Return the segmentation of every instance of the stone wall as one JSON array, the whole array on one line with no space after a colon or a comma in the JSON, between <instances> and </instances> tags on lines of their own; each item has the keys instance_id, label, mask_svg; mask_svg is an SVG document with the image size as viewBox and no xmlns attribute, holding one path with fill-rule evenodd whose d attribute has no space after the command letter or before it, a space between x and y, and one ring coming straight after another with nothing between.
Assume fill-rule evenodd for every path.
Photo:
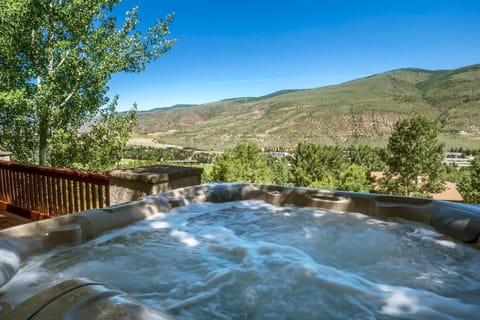
<instances>
[{"instance_id":1,"label":"stone wall","mask_svg":"<svg viewBox=\"0 0 480 320\"><path fill-rule=\"evenodd\" d=\"M142 167L127 169L113 170L106 173L109 177L110 181L110 204L113 205L139 199L146 196L174 189L201 184L201 176L204 169L198 168L156 165L155 166Z\"/></svg>"},{"instance_id":2,"label":"stone wall","mask_svg":"<svg viewBox=\"0 0 480 320\"><path fill-rule=\"evenodd\" d=\"M12 153L10 152L0 151L0 160L3 160L10 161L10 157Z\"/></svg>"}]
</instances>

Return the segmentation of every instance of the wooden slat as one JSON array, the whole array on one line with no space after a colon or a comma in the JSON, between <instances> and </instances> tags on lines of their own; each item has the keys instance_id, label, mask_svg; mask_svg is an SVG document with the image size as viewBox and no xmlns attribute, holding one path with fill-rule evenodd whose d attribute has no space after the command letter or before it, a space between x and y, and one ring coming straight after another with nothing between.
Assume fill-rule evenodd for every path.
<instances>
[{"instance_id":1,"label":"wooden slat","mask_svg":"<svg viewBox=\"0 0 480 320\"><path fill-rule=\"evenodd\" d=\"M5 169L0 167L0 186L1 190L0 192L1 200L6 202L7 200L7 195L6 180L7 182L6 175L6 171Z\"/></svg>"},{"instance_id":2,"label":"wooden slat","mask_svg":"<svg viewBox=\"0 0 480 320\"><path fill-rule=\"evenodd\" d=\"M48 184L47 177L45 176L41 176L41 180L42 196L42 210L41 212L47 213L49 212L48 203Z\"/></svg>"},{"instance_id":3,"label":"wooden slat","mask_svg":"<svg viewBox=\"0 0 480 320\"><path fill-rule=\"evenodd\" d=\"M23 172L23 188L25 196L25 201L26 203L25 208L30 211L31 211L32 207L32 197L33 193L32 188L32 184L30 180L31 175L27 172Z\"/></svg>"},{"instance_id":4,"label":"wooden slat","mask_svg":"<svg viewBox=\"0 0 480 320\"><path fill-rule=\"evenodd\" d=\"M14 173L13 171L13 179L14 183L13 188L13 192L12 201L15 205L20 207L19 205L20 199L19 190L18 192L19 178L19 172L15 171Z\"/></svg>"},{"instance_id":5,"label":"wooden slat","mask_svg":"<svg viewBox=\"0 0 480 320\"><path fill-rule=\"evenodd\" d=\"M19 171L15 172L16 185L15 186L16 204L19 207L23 207L24 198L23 194L21 190L21 172L17 172Z\"/></svg>"},{"instance_id":6,"label":"wooden slat","mask_svg":"<svg viewBox=\"0 0 480 320\"><path fill-rule=\"evenodd\" d=\"M55 196L57 212L57 215L63 215L62 195L61 184L60 178L56 177L55 180L55 190L56 188Z\"/></svg>"},{"instance_id":7,"label":"wooden slat","mask_svg":"<svg viewBox=\"0 0 480 320\"><path fill-rule=\"evenodd\" d=\"M66 179L61 179L61 185L62 191L61 195L62 201L62 215L68 214L69 210L68 209L69 203L68 205L67 192L67 186Z\"/></svg>"},{"instance_id":8,"label":"wooden slat","mask_svg":"<svg viewBox=\"0 0 480 320\"><path fill-rule=\"evenodd\" d=\"M7 178L9 182L8 186L9 200L10 203L14 203L15 201L15 187L16 183L15 176L15 172L11 171L8 171L7 176Z\"/></svg>"},{"instance_id":9,"label":"wooden slat","mask_svg":"<svg viewBox=\"0 0 480 320\"><path fill-rule=\"evenodd\" d=\"M86 182L84 184L84 189L86 196L86 208L87 210L91 209L91 189L89 188L89 184L90 183Z\"/></svg>"},{"instance_id":10,"label":"wooden slat","mask_svg":"<svg viewBox=\"0 0 480 320\"><path fill-rule=\"evenodd\" d=\"M98 208L102 208L104 207L103 194L103 186L98 185L97 188L98 204Z\"/></svg>"},{"instance_id":11,"label":"wooden slat","mask_svg":"<svg viewBox=\"0 0 480 320\"><path fill-rule=\"evenodd\" d=\"M36 211L41 212L46 212L42 210L43 199L42 201L43 194L42 183L41 177L42 178L40 175L36 174L37 194L37 204Z\"/></svg>"},{"instance_id":12,"label":"wooden slat","mask_svg":"<svg viewBox=\"0 0 480 320\"><path fill-rule=\"evenodd\" d=\"M28 184L26 177L26 173L24 172L20 172L20 182L19 191L21 195L22 201L22 207L28 210L29 208L29 203L28 199L29 197L27 188L26 188Z\"/></svg>"},{"instance_id":13,"label":"wooden slat","mask_svg":"<svg viewBox=\"0 0 480 320\"><path fill-rule=\"evenodd\" d=\"M55 216L56 214L56 213L53 202L53 193L52 182L52 178L51 176L47 176L46 178L47 186L47 201L48 211L49 215Z\"/></svg>"},{"instance_id":14,"label":"wooden slat","mask_svg":"<svg viewBox=\"0 0 480 320\"><path fill-rule=\"evenodd\" d=\"M19 172L15 171L14 173L13 171L13 179L14 183L13 188L13 202L15 205L20 207L19 205L21 200L20 197L18 189L19 183Z\"/></svg>"},{"instance_id":15,"label":"wooden slat","mask_svg":"<svg viewBox=\"0 0 480 320\"><path fill-rule=\"evenodd\" d=\"M85 182L81 181L82 182L79 182L80 201L80 207L81 211L84 211L85 209L85 198L84 194L85 188Z\"/></svg>"},{"instance_id":16,"label":"wooden slat","mask_svg":"<svg viewBox=\"0 0 480 320\"><path fill-rule=\"evenodd\" d=\"M0 168L0 200L5 201L6 197L6 193L4 181L4 169L2 168Z\"/></svg>"},{"instance_id":17,"label":"wooden slat","mask_svg":"<svg viewBox=\"0 0 480 320\"><path fill-rule=\"evenodd\" d=\"M92 199L91 200L91 208L98 208L97 199L97 194L95 186L95 184L90 184L91 190Z\"/></svg>"},{"instance_id":18,"label":"wooden slat","mask_svg":"<svg viewBox=\"0 0 480 320\"><path fill-rule=\"evenodd\" d=\"M72 213L75 212L74 206L73 195L73 189L72 187L73 181L69 180L65 180L67 181L68 189L68 212Z\"/></svg>"},{"instance_id":19,"label":"wooden slat","mask_svg":"<svg viewBox=\"0 0 480 320\"><path fill-rule=\"evenodd\" d=\"M79 182L76 180L74 180L73 183L73 189L74 205L74 211L72 212L78 212L80 211L79 200L79 190L78 186Z\"/></svg>"},{"instance_id":20,"label":"wooden slat","mask_svg":"<svg viewBox=\"0 0 480 320\"><path fill-rule=\"evenodd\" d=\"M12 171L9 172L10 190L10 202L16 205L17 199L16 189L17 181L16 176L16 172Z\"/></svg>"},{"instance_id":21,"label":"wooden slat","mask_svg":"<svg viewBox=\"0 0 480 320\"><path fill-rule=\"evenodd\" d=\"M35 181L35 175L32 173L28 173L27 175L28 177L28 181L27 179L28 184L27 189L28 187L29 197L29 203L30 207L29 209L30 211L35 209L36 200Z\"/></svg>"},{"instance_id":22,"label":"wooden slat","mask_svg":"<svg viewBox=\"0 0 480 320\"><path fill-rule=\"evenodd\" d=\"M24 188L26 196L27 209L30 211L32 210L32 206L33 200L32 202L33 192L33 185L31 179L31 175L29 172L25 172L24 175Z\"/></svg>"},{"instance_id":23,"label":"wooden slat","mask_svg":"<svg viewBox=\"0 0 480 320\"><path fill-rule=\"evenodd\" d=\"M9 171L3 168L2 167L3 173L3 178L4 196L2 200L7 201L5 202L10 202L10 194L8 188L9 190L9 184L8 175Z\"/></svg>"},{"instance_id":24,"label":"wooden slat","mask_svg":"<svg viewBox=\"0 0 480 320\"><path fill-rule=\"evenodd\" d=\"M32 176L33 192L33 203L32 210L39 211L39 195L40 197L39 191L38 180L38 176L37 174L33 174Z\"/></svg>"},{"instance_id":25,"label":"wooden slat","mask_svg":"<svg viewBox=\"0 0 480 320\"><path fill-rule=\"evenodd\" d=\"M105 186L105 197L106 199L105 206L110 206L110 190L109 186L111 185L107 184Z\"/></svg>"}]
</instances>

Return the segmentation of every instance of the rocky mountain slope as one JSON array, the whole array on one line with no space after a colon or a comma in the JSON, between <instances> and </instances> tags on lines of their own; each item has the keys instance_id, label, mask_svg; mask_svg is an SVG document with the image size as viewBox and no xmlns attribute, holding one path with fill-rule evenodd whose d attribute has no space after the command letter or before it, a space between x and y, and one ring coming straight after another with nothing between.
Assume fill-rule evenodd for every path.
<instances>
[{"instance_id":1,"label":"rocky mountain slope","mask_svg":"<svg viewBox=\"0 0 480 320\"><path fill-rule=\"evenodd\" d=\"M139 134L156 133L160 143L219 150L231 147L240 142L251 140L263 147L294 147L299 141L311 141L317 143L334 144L358 142L374 144L385 143L393 125L399 119L416 115L422 115L442 121L446 135L480 136L480 64L453 70L443 70L433 71L418 69L399 69L336 85L304 90L284 90L266 96L255 98L248 97L224 100L206 104L157 110L153 112L139 113L139 120L135 132Z\"/></svg>"}]
</instances>

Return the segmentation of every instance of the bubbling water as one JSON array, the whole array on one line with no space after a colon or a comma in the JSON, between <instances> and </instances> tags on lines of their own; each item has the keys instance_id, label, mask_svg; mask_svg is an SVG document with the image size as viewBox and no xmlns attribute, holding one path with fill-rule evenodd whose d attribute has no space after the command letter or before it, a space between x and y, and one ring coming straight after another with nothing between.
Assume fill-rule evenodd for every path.
<instances>
[{"instance_id":1,"label":"bubbling water","mask_svg":"<svg viewBox=\"0 0 480 320\"><path fill-rule=\"evenodd\" d=\"M178 208L122 229L109 232L94 240L77 246L61 246L47 253L36 255L26 261L17 275L0 290L0 298L16 305L35 293L54 284L73 277L85 277L112 284L140 300L182 319L262 319L377 318L412 318L429 319L474 318L480 314L480 276L477 269L480 264L480 255L478 250L457 243L425 226L401 220L380 221L361 214L331 212L312 208L278 207L259 201L241 201L218 204L195 204Z\"/></svg>"}]
</instances>

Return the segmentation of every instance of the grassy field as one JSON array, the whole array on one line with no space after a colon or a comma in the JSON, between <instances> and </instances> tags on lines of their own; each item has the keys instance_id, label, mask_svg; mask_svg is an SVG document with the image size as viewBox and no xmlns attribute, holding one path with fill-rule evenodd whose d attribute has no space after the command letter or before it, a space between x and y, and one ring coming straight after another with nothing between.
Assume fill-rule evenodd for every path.
<instances>
[{"instance_id":1,"label":"grassy field","mask_svg":"<svg viewBox=\"0 0 480 320\"><path fill-rule=\"evenodd\" d=\"M445 144L445 149L449 150L451 148L475 149L480 149L480 138L474 138L456 135L442 134L439 138L440 141Z\"/></svg>"}]
</instances>

